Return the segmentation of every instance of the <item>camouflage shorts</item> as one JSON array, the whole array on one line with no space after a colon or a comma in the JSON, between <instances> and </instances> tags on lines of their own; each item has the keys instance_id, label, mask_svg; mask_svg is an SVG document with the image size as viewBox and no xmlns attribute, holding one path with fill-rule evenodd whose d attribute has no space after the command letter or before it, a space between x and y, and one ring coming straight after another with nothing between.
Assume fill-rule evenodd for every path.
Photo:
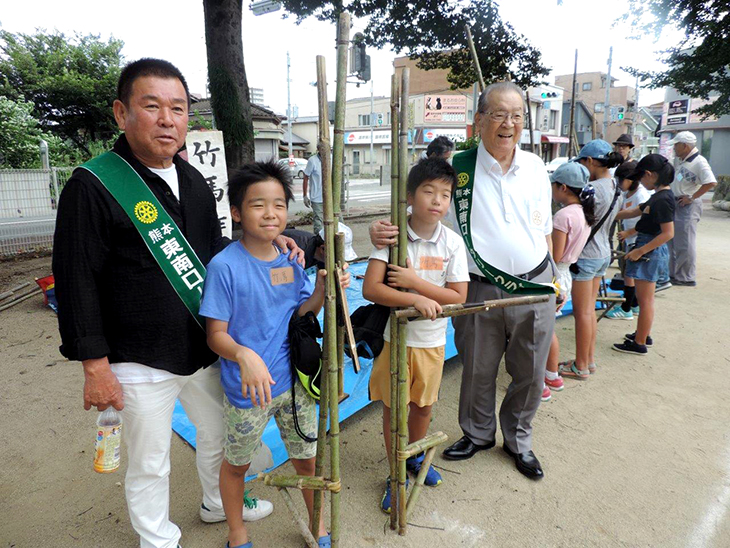
<instances>
[{"instance_id":1,"label":"camouflage shorts","mask_svg":"<svg viewBox=\"0 0 730 548\"><path fill-rule=\"evenodd\" d=\"M296 433L292 411L292 391L290 389L273 399L271 405L264 410L259 407L247 408L236 408L224 397L224 417L226 432L224 447L226 461L235 466L244 466L250 463L260 443L265 429L272 416L274 417L290 458L297 459L312 459L316 453L316 443L306 442ZM296 381L296 397L297 417L300 429L306 436L314 438L317 434L317 415L315 402Z\"/></svg>"}]
</instances>

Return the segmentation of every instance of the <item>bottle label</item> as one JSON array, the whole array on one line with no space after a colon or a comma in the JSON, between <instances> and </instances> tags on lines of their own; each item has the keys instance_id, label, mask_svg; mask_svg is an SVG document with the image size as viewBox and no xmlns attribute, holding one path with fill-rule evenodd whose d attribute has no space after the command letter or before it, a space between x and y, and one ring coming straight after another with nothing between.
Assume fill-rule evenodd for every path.
<instances>
[{"instance_id":1,"label":"bottle label","mask_svg":"<svg viewBox=\"0 0 730 548\"><path fill-rule=\"evenodd\" d=\"M100 473L107 473L112 472L119 468L121 457L120 453L121 447L121 425L115 426L97 426L97 432L95 442L95 447L94 470Z\"/></svg>"}]
</instances>

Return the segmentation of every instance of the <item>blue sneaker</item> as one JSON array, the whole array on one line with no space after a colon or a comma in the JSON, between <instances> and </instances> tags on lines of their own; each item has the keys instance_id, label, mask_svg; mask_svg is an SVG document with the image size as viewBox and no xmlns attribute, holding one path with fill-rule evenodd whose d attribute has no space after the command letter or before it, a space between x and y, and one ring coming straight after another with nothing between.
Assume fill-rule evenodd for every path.
<instances>
[{"instance_id":1,"label":"blue sneaker","mask_svg":"<svg viewBox=\"0 0 730 548\"><path fill-rule=\"evenodd\" d=\"M415 475L419 473L422 467L422 463L425 457L422 453L420 456L409 457L406 461L406 465L407 471ZM442 476L430 465L424 481L425 486L436 486L442 483Z\"/></svg>"},{"instance_id":2,"label":"blue sneaker","mask_svg":"<svg viewBox=\"0 0 730 548\"><path fill-rule=\"evenodd\" d=\"M606 318L614 320L629 320L627 321L633 320L633 315L632 311L625 312L620 306L615 306L606 314Z\"/></svg>"},{"instance_id":3,"label":"blue sneaker","mask_svg":"<svg viewBox=\"0 0 730 548\"><path fill-rule=\"evenodd\" d=\"M640 312L640 306L635 306L637 307L632 307L631 310L632 314L633 314L636 316L638 316Z\"/></svg>"},{"instance_id":4,"label":"blue sneaker","mask_svg":"<svg viewBox=\"0 0 730 548\"><path fill-rule=\"evenodd\" d=\"M381 510L385 513L390 514L391 510L391 480L389 476L386 480L386 488L380 503ZM409 486L409 480L410 479L406 478L406 488L410 487Z\"/></svg>"}]
</instances>

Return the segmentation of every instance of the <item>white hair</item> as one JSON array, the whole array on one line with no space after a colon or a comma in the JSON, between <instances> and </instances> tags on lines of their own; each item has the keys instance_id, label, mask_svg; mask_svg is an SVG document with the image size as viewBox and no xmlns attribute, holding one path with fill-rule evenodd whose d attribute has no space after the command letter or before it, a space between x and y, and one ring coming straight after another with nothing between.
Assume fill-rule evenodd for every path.
<instances>
[{"instance_id":1,"label":"white hair","mask_svg":"<svg viewBox=\"0 0 730 548\"><path fill-rule=\"evenodd\" d=\"M489 102L489 96L495 92L500 93L513 92L517 94L521 97L523 97L523 92L519 86L509 81L503 81L489 84L480 95L478 101L478 112L482 113L486 112Z\"/></svg>"}]
</instances>

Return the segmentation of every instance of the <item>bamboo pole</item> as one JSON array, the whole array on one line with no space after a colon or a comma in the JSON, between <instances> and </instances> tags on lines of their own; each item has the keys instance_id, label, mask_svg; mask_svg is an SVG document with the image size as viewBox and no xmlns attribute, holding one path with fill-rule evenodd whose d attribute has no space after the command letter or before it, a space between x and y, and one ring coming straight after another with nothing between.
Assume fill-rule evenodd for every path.
<instances>
[{"instance_id":1,"label":"bamboo pole","mask_svg":"<svg viewBox=\"0 0 730 548\"><path fill-rule=\"evenodd\" d=\"M477 75L480 88L480 92L483 92L486 86L478 59L477 53L472 37L469 25L465 24L465 29L468 45L475 71ZM474 108L476 109L476 105Z\"/></svg>"},{"instance_id":2,"label":"bamboo pole","mask_svg":"<svg viewBox=\"0 0 730 548\"><path fill-rule=\"evenodd\" d=\"M341 213L343 170L344 138L344 131L346 107L347 55L349 45L350 15L347 11L339 14L337 29L337 44L336 87L332 173L333 210L336 223L340 221Z\"/></svg>"},{"instance_id":3,"label":"bamboo pole","mask_svg":"<svg viewBox=\"0 0 730 548\"><path fill-rule=\"evenodd\" d=\"M416 504L425 480L426 474L427 474L436 451L436 445L435 445L428 448L425 453L423 462L422 462L421 467L408 499L406 507L406 516L410 515Z\"/></svg>"},{"instance_id":4,"label":"bamboo pole","mask_svg":"<svg viewBox=\"0 0 730 548\"><path fill-rule=\"evenodd\" d=\"M344 393L344 353L345 329L337 329L337 336L338 379L338 402L343 401L348 395ZM340 272L344 262L344 233L337 232L339 226L335 223L335 270L332 274L338 281ZM340 328L345 322L345 306L343 305L344 293L338 283L335 283L337 316L337 322ZM334 199L334 185L333 188L333 207L336 202ZM335 214L335 222L337 223L337 217Z\"/></svg>"},{"instance_id":5,"label":"bamboo pole","mask_svg":"<svg viewBox=\"0 0 730 548\"><path fill-rule=\"evenodd\" d=\"M309 548L318 548L318 543L311 531L307 527L306 523L297 510L289 492L288 492L286 488L279 487L278 490L280 494L298 526Z\"/></svg>"},{"instance_id":6,"label":"bamboo pole","mask_svg":"<svg viewBox=\"0 0 730 548\"><path fill-rule=\"evenodd\" d=\"M529 93L529 89L525 91L525 96L527 104L527 108L526 112L527 122L530 140L530 152L535 153L534 142L534 136L532 118L531 109L531 105Z\"/></svg>"},{"instance_id":7,"label":"bamboo pole","mask_svg":"<svg viewBox=\"0 0 730 548\"><path fill-rule=\"evenodd\" d=\"M398 323L392 310L390 320L390 432L391 448L389 456L391 489L391 501L390 526L392 530L396 530L398 521L397 504L398 499L397 478L397 414L398 368ZM398 171L399 161L399 88L397 75L393 74L391 84L391 220L392 224L398 226L398 187L399 175ZM398 256L398 244L396 238L396 243L390 250L390 264L397 264Z\"/></svg>"},{"instance_id":8,"label":"bamboo pole","mask_svg":"<svg viewBox=\"0 0 730 548\"><path fill-rule=\"evenodd\" d=\"M280 488L287 488L306 489L335 492L340 490L340 485L325 478L320 476L306 476L294 475L288 476L265 473L260 473L251 481L263 481L264 485Z\"/></svg>"},{"instance_id":9,"label":"bamboo pole","mask_svg":"<svg viewBox=\"0 0 730 548\"><path fill-rule=\"evenodd\" d=\"M442 318L472 314L492 308L505 308L513 306L530 305L546 302L550 299L550 295L532 295L479 302L448 305L442 305L443 313L437 314L437 318ZM414 308L411 307L403 309L397 310L395 314L397 318L402 319L414 318L416 320L423 319L420 313Z\"/></svg>"},{"instance_id":10,"label":"bamboo pole","mask_svg":"<svg viewBox=\"0 0 730 548\"><path fill-rule=\"evenodd\" d=\"M326 363L323 359L320 375L320 390L319 413L317 448L315 464L315 476L321 477L322 475L326 458L327 438L327 426L329 401L328 382L328 373L326 367ZM312 522L311 524L313 534L317 534L322 511L323 495L322 491L318 490L314 492L314 500L313 505L314 509ZM327 334L325 331L324 336L323 345L327 347Z\"/></svg>"},{"instance_id":11,"label":"bamboo pole","mask_svg":"<svg viewBox=\"0 0 730 548\"><path fill-rule=\"evenodd\" d=\"M42 293L42 289L38 288L22 295L11 300L6 300L0 307L0 311L10 308L21 302L26 300L34 296Z\"/></svg>"},{"instance_id":12,"label":"bamboo pole","mask_svg":"<svg viewBox=\"0 0 730 548\"><path fill-rule=\"evenodd\" d=\"M326 68L324 56L317 56L317 74L320 127L320 140L322 164L322 174L325 241L325 266L328 274L325 281L325 331L328 335L324 355L329 377L328 378L330 430L330 477L332 482L339 483L340 479L339 452L338 375L337 340L336 299L335 285L338 281L335 274L335 234L330 152ZM331 492L331 545L335 548L339 547L340 492Z\"/></svg>"},{"instance_id":13,"label":"bamboo pole","mask_svg":"<svg viewBox=\"0 0 730 548\"><path fill-rule=\"evenodd\" d=\"M571 103L569 121L569 141L567 151L567 156L570 157L574 156L573 150L577 147L577 138L574 140L574 120L576 88L577 70L578 51L576 48L575 53L574 72L572 82Z\"/></svg>"},{"instance_id":14,"label":"bamboo pole","mask_svg":"<svg viewBox=\"0 0 730 548\"><path fill-rule=\"evenodd\" d=\"M399 453L398 458L406 459L416 455L432 447L434 447L447 441L448 437L444 432L438 431L423 438L409 444L404 451Z\"/></svg>"},{"instance_id":15,"label":"bamboo pole","mask_svg":"<svg viewBox=\"0 0 730 548\"><path fill-rule=\"evenodd\" d=\"M407 220L406 185L408 170L408 131L408 115L410 72L409 68L404 68L401 75L399 137L400 135L399 152L398 211L398 265L405 268L407 257ZM400 320L398 324L398 389L397 393L398 403L397 413L398 417L398 451L405 450L408 440L408 406L407 373L406 320ZM405 535L407 518L406 509L406 463L404 459L398 459L398 530L400 535Z\"/></svg>"}]
</instances>

